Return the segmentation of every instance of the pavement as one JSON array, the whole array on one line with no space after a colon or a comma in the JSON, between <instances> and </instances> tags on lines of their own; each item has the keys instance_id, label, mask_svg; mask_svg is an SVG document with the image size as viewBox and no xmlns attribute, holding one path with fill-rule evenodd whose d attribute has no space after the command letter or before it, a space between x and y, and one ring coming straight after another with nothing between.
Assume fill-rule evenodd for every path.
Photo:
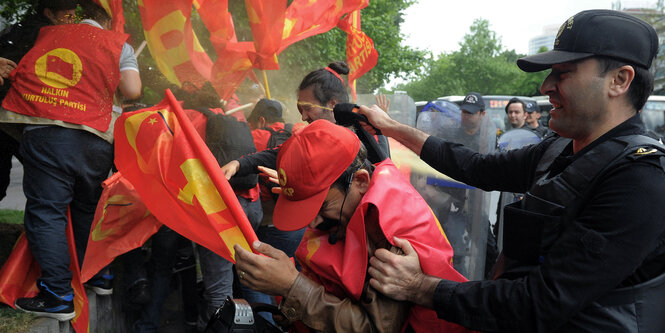
<instances>
[{"instance_id":1,"label":"pavement","mask_svg":"<svg viewBox=\"0 0 665 333\"><path fill-rule=\"evenodd\" d=\"M7 196L0 201L0 209L24 210L26 200L23 191L22 187L23 169L22 165L14 156L12 159L12 167L10 177L10 184L7 190Z\"/></svg>"}]
</instances>

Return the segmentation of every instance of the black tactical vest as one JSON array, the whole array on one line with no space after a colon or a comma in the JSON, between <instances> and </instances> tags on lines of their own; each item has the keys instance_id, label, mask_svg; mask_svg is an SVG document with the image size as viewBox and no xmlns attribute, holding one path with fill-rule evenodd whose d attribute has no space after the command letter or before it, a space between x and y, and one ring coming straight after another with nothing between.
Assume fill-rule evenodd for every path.
<instances>
[{"instance_id":1,"label":"black tactical vest","mask_svg":"<svg viewBox=\"0 0 665 333\"><path fill-rule=\"evenodd\" d=\"M603 142L575 160L558 175L550 175L549 169L556 158L572 140L563 138L556 139L547 149L536 168L535 177L536 181L525 195L524 199L504 207L504 232L503 267L495 276L512 279L525 275L539 264L547 260L547 252L559 237L564 229L571 223L585 204L594 185L608 171L623 163L630 163L631 157L654 153L662 156L665 151L665 146L653 139L640 135L630 135L611 139ZM665 332L665 273L646 282L633 286L616 289L605 295L571 319L559 332ZM661 156L661 168L665 158Z\"/></svg>"}]
</instances>

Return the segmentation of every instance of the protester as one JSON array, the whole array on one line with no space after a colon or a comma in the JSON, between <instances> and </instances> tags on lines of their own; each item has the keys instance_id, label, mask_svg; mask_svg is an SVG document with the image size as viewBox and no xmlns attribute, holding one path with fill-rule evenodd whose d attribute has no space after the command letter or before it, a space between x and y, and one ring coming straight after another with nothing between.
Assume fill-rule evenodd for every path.
<instances>
[{"instance_id":1,"label":"protester","mask_svg":"<svg viewBox=\"0 0 665 333\"><path fill-rule=\"evenodd\" d=\"M540 121L541 115L540 108L536 102L527 102L526 105L526 115L527 113L526 122L526 128L528 128L537 134L540 138L544 138L552 132L547 127L540 125Z\"/></svg>"},{"instance_id":2,"label":"protester","mask_svg":"<svg viewBox=\"0 0 665 333\"><path fill-rule=\"evenodd\" d=\"M491 332L665 332L665 319L661 310L665 304L665 189L665 176L662 162L665 150L661 144L645 136L646 131L638 113L653 90L653 78L649 70L658 49L658 36L650 25L626 13L607 10L591 10L578 13L562 24L552 51L519 59L517 63L522 70L532 72L552 68L541 87L541 92L549 96L552 104L550 127L556 134L538 144L495 155L478 155L462 146L435 138L392 120L382 112L367 108L360 109L373 125L406 145L436 169L456 179L484 189L527 193L525 198L505 208L503 255L495 267L497 273L495 281L455 282L432 277L420 272L418 259L408 242L396 242L407 255L399 256L378 249L370 262L371 286L397 300L407 300L436 310L439 317L476 330Z\"/></svg>"},{"instance_id":3,"label":"protester","mask_svg":"<svg viewBox=\"0 0 665 333\"><path fill-rule=\"evenodd\" d=\"M137 64L131 46L125 43L127 36L102 29L110 26L110 18L102 8L90 2L82 2L84 19L81 24L43 27L34 46L22 59L15 71L15 80L3 102L0 112L0 122L24 125L20 150L24 165L23 189L27 199L25 210L24 226L30 249L41 269L41 276L36 283L40 293L32 298L19 298L16 302L17 308L42 316L49 316L62 321L74 318L73 292L71 286L72 273L69 269L70 258L67 250L66 227L70 212L79 263L83 263L83 258L96 206L101 193L101 183L107 177L113 161L112 132L112 97L118 88L123 97L132 99L139 96L141 87ZM48 56L50 60L48 69L40 63ZM113 290L106 280L100 288Z\"/></svg>"},{"instance_id":4,"label":"protester","mask_svg":"<svg viewBox=\"0 0 665 333\"><path fill-rule=\"evenodd\" d=\"M304 268L300 274L285 253L264 243L256 242L253 247L265 256L249 253L236 244L236 265L241 283L261 292L283 296L279 309L289 321L299 327L303 324L313 330L331 332L400 332L408 325L417 332L439 331L451 324L436 319L433 312L418 307L412 308L406 303L393 301L377 293L365 281L368 257L378 248L396 250L384 235L413 240L430 273L459 281L464 279L450 266L452 250L428 206L389 159L374 167L367 159L366 151L352 131L323 120L317 120L285 142L277 157L278 172L282 193L278 199L273 218L275 226L283 230L295 230L310 225L295 255ZM407 211L401 208L404 202L410 203Z\"/></svg>"},{"instance_id":5,"label":"protester","mask_svg":"<svg viewBox=\"0 0 665 333\"><path fill-rule=\"evenodd\" d=\"M17 65L23 57L35 44L40 28L50 25L73 23L75 18L75 11L77 4L75 0L40 0L32 14L20 22L9 27L0 33L0 104L6 95L11 85L11 80L2 80L9 78L9 74ZM20 160L18 139L20 131L5 127L0 124L0 200L6 196L6 190L9 185L13 156Z\"/></svg>"},{"instance_id":6,"label":"protester","mask_svg":"<svg viewBox=\"0 0 665 333\"><path fill-rule=\"evenodd\" d=\"M505 111L507 115L511 128L512 129L520 128L524 127L526 119L526 105L520 98L512 97L509 101L505 108Z\"/></svg>"},{"instance_id":7,"label":"protester","mask_svg":"<svg viewBox=\"0 0 665 333\"><path fill-rule=\"evenodd\" d=\"M336 123L333 111L334 106L339 103L347 103L349 99L344 80L341 75L348 75L349 69L345 62L334 62L325 67L313 71L307 74L300 83L298 90L298 107L302 120L311 123L316 120L321 119ZM245 156L241 159L232 161L221 167L227 179L229 179L235 175L243 175L259 172L259 166L275 169L276 157L279 149L268 149L257 153ZM379 143L386 142L380 147L384 152L388 152L387 140L382 136L378 136ZM377 163L381 160L373 160L372 163Z\"/></svg>"}]
</instances>

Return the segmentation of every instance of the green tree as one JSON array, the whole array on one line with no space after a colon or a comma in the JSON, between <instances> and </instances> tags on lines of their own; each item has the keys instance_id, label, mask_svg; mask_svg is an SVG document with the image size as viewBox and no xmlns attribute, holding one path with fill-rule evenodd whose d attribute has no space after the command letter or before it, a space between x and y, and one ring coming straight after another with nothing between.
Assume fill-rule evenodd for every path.
<instances>
[{"instance_id":1,"label":"green tree","mask_svg":"<svg viewBox=\"0 0 665 333\"><path fill-rule=\"evenodd\" d=\"M432 100L444 95L463 95L470 91L475 91L483 94L524 95L530 96L539 94L538 88L546 73L524 73L515 64L517 59L523 56L512 50L504 50L499 37L489 29L489 22L484 19L476 19L470 28L470 32L465 35L458 51L447 54L442 54L428 65L424 74L420 78L399 87L404 90L416 100Z\"/></svg>"}]
</instances>

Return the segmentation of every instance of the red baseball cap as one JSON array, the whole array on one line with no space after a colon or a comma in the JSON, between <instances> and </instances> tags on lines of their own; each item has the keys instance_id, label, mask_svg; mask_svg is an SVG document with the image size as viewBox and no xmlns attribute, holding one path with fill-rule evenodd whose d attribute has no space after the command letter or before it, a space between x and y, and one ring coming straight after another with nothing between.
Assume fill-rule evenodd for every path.
<instances>
[{"instance_id":1,"label":"red baseball cap","mask_svg":"<svg viewBox=\"0 0 665 333\"><path fill-rule=\"evenodd\" d=\"M287 231L298 230L312 222L318 213L326 197L331 186L351 164L359 152L361 142L351 130L322 119L313 122L302 130L295 134L281 146L277 159L277 169L282 190L276 204L273 216L273 223L279 229Z\"/></svg>"}]
</instances>

